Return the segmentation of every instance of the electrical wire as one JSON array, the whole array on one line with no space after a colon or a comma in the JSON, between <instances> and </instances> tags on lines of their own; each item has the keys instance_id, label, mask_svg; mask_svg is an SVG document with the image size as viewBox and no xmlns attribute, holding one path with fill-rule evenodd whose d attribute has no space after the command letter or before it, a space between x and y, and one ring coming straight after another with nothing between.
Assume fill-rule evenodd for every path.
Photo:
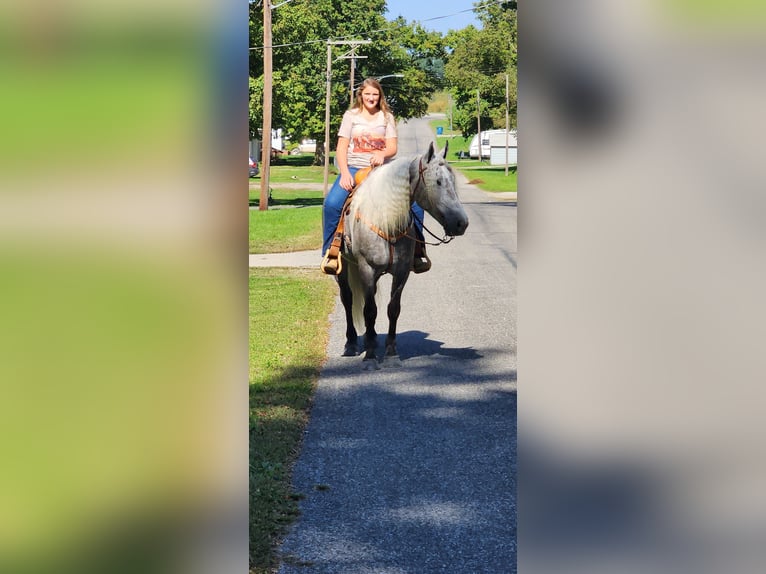
<instances>
[{"instance_id":1,"label":"electrical wire","mask_svg":"<svg viewBox=\"0 0 766 574\"><path fill-rule=\"evenodd\" d=\"M419 21L414 22L408 26L418 25L422 22L437 20L451 17L468 12L477 11L495 5L499 5L507 0L492 0L488 2L470 9L463 10L447 15L433 17ZM332 38L335 40L341 40L349 38L355 38L362 35L367 36L390 31L395 29L396 25L392 25L385 28L364 32L360 34L350 34ZM281 44L269 46L271 49L307 45L327 42L323 39L321 40L310 40L299 42ZM249 50L263 50L266 46L258 46L256 47L250 47ZM292 1L293 0L287 0L276 6L272 6L272 9Z\"/></svg>"}]
</instances>

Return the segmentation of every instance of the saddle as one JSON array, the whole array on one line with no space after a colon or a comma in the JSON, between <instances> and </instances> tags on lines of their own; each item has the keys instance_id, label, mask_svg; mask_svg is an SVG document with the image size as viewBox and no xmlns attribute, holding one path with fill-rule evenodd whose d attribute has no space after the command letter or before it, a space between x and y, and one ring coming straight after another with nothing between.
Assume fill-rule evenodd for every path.
<instances>
[{"instance_id":1,"label":"saddle","mask_svg":"<svg viewBox=\"0 0 766 574\"><path fill-rule=\"evenodd\" d=\"M369 167L367 168L359 169L354 176L355 185L349 193L341 210L340 218L330 246L327 251L320 265L320 269L326 274L333 275L339 275L342 269L342 259L340 256L340 250L342 245L345 225L345 218L349 210L349 206L354 192L362 182L369 175L373 168Z\"/></svg>"}]
</instances>

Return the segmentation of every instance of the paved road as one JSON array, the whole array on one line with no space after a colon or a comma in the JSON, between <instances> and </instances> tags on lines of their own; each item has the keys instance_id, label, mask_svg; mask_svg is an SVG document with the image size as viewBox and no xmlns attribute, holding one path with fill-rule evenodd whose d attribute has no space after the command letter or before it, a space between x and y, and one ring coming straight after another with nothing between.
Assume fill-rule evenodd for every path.
<instances>
[{"instance_id":1,"label":"paved road","mask_svg":"<svg viewBox=\"0 0 766 574\"><path fill-rule=\"evenodd\" d=\"M403 295L398 344L404 366L371 372L362 370L361 357L343 358L344 324L340 306L334 311L329 342L329 358L322 371L302 451L294 469L294 489L306 496L300 503L301 516L281 546L281 574L342 574L515 573L516 551L516 212L515 201L495 201L459 176L461 196L471 221L466 235L445 246L428 248L434 266L428 274L412 275ZM400 124L400 154L424 152L433 136L426 119ZM378 333L386 333L384 312L379 313ZM429 217L425 224L440 229Z\"/></svg>"}]
</instances>

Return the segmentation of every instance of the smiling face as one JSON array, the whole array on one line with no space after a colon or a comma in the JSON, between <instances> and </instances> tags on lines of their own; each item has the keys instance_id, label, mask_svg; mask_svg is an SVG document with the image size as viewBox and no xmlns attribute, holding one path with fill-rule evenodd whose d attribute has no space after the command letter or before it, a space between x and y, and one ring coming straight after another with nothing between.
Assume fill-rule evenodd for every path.
<instances>
[{"instance_id":1,"label":"smiling face","mask_svg":"<svg viewBox=\"0 0 766 574\"><path fill-rule=\"evenodd\" d=\"M375 113L379 110L380 94L379 90L372 86L368 86L363 89L362 94L362 101L365 108L369 113Z\"/></svg>"}]
</instances>

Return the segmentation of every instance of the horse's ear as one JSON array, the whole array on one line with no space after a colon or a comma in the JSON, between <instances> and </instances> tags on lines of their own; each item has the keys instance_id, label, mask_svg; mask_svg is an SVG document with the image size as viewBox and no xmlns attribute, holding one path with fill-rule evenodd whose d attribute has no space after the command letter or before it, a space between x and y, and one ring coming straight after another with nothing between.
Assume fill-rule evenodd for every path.
<instances>
[{"instance_id":1,"label":"horse's ear","mask_svg":"<svg viewBox=\"0 0 766 574\"><path fill-rule=\"evenodd\" d=\"M448 148L449 143L448 139L445 143L445 147L443 152L442 157L446 160Z\"/></svg>"},{"instance_id":2,"label":"horse's ear","mask_svg":"<svg viewBox=\"0 0 766 574\"><path fill-rule=\"evenodd\" d=\"M434 146L433 141L429 144L429 148L426 155L426 161L427 163L431 161L434 155Z\"/></svg>"}]
</instances>

